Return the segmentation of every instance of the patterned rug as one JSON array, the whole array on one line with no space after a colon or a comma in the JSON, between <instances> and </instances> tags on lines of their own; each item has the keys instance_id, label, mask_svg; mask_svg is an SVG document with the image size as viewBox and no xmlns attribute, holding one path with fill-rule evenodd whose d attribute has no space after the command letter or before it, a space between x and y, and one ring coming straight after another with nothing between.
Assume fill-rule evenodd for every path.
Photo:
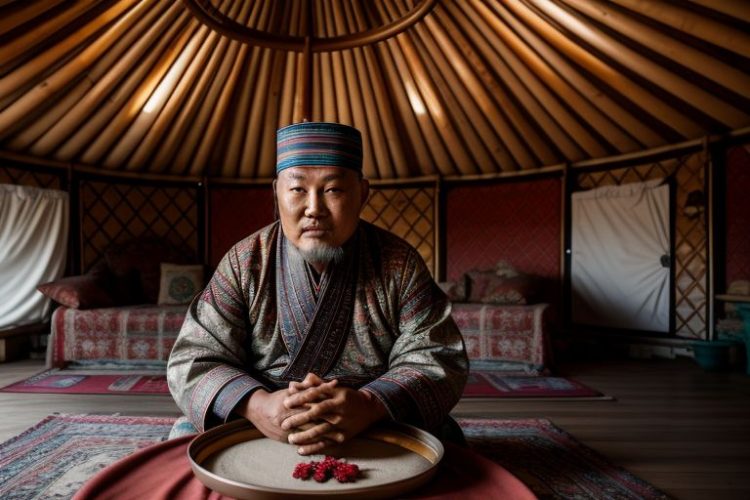
<instances>
[{"instance_id":1,"label":"patterned rug","mask_svg":"<svg viewBox=\"0 0 750 500\"><path fill-rule=\"evenodd\" d=\"M165 440L175 418L74 415L55 415L47 418L21 434L0 445L0 499L17 500L31 498L69 498L85 481L107 465L140 448ZM529 419L523 420L458 419L471 447L499 463L527 484L540 498L559 499L569 498L584 499L656 499L667 498L664 494L621 468L613 465L601 456L546 420Z\"/></svg>"},{"instance_id":2,"label":"patterned rug","mask_svg":"<svg viewBox=\"0 0 750 500\"><path fill-rule=\"evenodd\" d=\"M483 397L498 398L570 398L595 399L611 400L612 398L569 378L553 376L508 374L500 371L488 371L473 370L471 371L462 397L471 398Z\"/></svg>"},{"instance_id":3,"label":"patterned rug","mask_svg":"<svg viewBox=\"0 0 750 500\"><path fill-rule=\"evenodd\" d=\"M166 377L163 373L92 373L88 371L82 371L63 369L51 369L5 387L1 388L0 392L33 393L78 394L153 394L162 395L169 394Z\"/></svg>"},{"instance_id":4,"label":"patterned rug","mask_svg":"<svg viewBox=\"0 0 750 500\"><path fill-rule=\"evenodd\" d=\"M139 449L166 439L176 418L77 415L52 415L22 433L0 445L0 497L4 500L70 498L86 480L111 463Z\"/></svg>"},{"instance_id":5,"label":"patterned rug","mask_svg":"<svg viewBox=\"0 0 750 500\"><path fill-rule=\"evenodd\" d=\"M83 394L150 394L165 395L169 393L164 370L153 370L148 372L128 370L105 370L86 367L51 369L5 387L0 388L0 392L32 393ZM571 379L560 377L531 375L518 373L510 375L506 372L474 370L470 374L462 397L469 398L561 398L565 399L572 398L602 400L611 400L612 398Z\"/></svg>"},{"instance_id":6,"label":"patterned rug","mask_svg":"<svg viewBox=\"0 0 750 500\"><path fill-rule=\"evenodd\" d=\"M597 452L579 442L569 434L547 420L539 419L505 420L485 419L458 419L470 446L476 451L500 464L526 484L541 499L609 499L628 500L667 499L667 495L620 467L614 465Z\"/></svg>"}]
</instances>

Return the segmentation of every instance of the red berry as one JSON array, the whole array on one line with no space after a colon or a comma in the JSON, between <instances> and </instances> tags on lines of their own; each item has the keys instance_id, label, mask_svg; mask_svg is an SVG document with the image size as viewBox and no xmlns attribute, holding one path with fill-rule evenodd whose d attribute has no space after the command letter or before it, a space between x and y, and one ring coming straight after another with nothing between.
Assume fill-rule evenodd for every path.
<instances>
[{"instance_id":1,"label":"red berry","mask_svg":"<svg viewBox=\"0 0 750 500\"><path fill-rule=\"evenodd\" d=\"M327 481L330 477L336 465L336 461L331 457L326 457L323 461L318 463L315 468L315 473L313 477L316 481L321 482Z\"/></svg>"},{"instance_id":2,"label":"red berry","mask_svg":"<svg viewBox=\"0 0 750 500\"><path fill-rule=\"evenodd\" d=\"M334 471L334 476L337 480L342 483L347 482L354 482L359 475L359 467L355 464L350 464L342 462L339 462Z\"/></svg>"},{"instance_id":3,"label":"red berry","mask_svg":"<svg viewBox=\"0 0 750 500\"><path fill-rule=\"evenodd\" d=\"M295 467L293 474L294 478L306 480L312 476L315 481L320 482L325 482L333 476L338 481L342 483L355 481L360 473L359 467L355 464L350 464L343 460L340 461L334 457L330 456L326 456L321 462L313 461L305 463L298 463Z\"/></svg>"},{"instance_id":4,"label":"red berry","mask_svg":"<svg viewBox=\"0 0 750 500\"><path fill-rule=\"evenodd\" d=\"M313 467L311 463L298 463L295 467L294 471L292 476L299 479L306 480L311 476L313 471Z\"/></svg>"}]
</instances>

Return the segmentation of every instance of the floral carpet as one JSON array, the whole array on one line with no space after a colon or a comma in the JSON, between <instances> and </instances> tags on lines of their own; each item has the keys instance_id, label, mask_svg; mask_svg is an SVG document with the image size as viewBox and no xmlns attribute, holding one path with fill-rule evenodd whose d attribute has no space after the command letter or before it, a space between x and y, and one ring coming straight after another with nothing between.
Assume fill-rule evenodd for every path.
<instances>
[{"instance_id":1,"label":"floral carpet","mask_svg":"<svg viewBox=\"0 0 750 500\"><path fill-rule=\"evenodd\" d=\"M111 463L139 449L166 440L175 418L80 415L54 415L48 417L19 435L0 445L0 496L3 500L70 498L86 480ZM528 485L538 497L554 499L572 498L581 499L658 499L667 497L650 485L610 462L546 420L532 419L520 420L458 419L471 448L500 464Z\"/></svg>"}]
</instances>

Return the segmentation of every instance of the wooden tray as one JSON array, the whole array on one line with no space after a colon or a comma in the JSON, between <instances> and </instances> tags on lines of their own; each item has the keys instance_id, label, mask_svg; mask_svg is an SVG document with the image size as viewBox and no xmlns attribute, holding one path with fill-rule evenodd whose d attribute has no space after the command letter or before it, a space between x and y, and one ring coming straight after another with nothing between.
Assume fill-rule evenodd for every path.
<instances>
[{"instance_id":1,"label":"wooden tray","mask_svg":"<svg viewBox=\"0 0 750 500\"><path fill-rule=\"evenodd\" d=\"M310 480L293 479L292 474L296 463L322 459L324 455L299 456L295 446L271 440L265 437L246 420L238 420L217 427L197 436L188 446L188 457L195 476L210 489L240 499L268 499L310 497L365 498L387 498L399 495L418 487L432 478L445 451L439 440L430 434L413 426L391 423L381 425L337 447L326 450L326 454L345 459L360 466L361 477L352 483L339 483L334 479L321 483Z\"/></svg>"}]
</instances>

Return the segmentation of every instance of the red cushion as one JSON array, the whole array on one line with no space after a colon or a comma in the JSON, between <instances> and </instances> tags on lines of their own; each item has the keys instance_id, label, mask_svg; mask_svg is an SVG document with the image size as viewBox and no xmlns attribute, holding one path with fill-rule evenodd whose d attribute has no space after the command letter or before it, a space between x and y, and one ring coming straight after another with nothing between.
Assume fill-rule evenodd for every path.
<instances>
[{"instance_id":1,"label":"red cushion","mask_svg":"<svg viewBox=\"0 0 750 500\"><path fill-rule=\"evenodd\" d=\"M66 277L55 281L38 285L37 289L46 296L58 303L70 308L79 309L87 309L99 307L109 307L115 305L115 301L100 276L93 274Z\"/></svg>"},{"instance_id":2,"label":"red cushion","mask_svg":"<svg viewBox=\"0 0 750 500\"><path fill-rule=\"evenodd\" d=\"M533 303L537 297L539 289L539 282L534 276L522 274L510 277L497 276L495 271L471 271L467 273L468 302L473 302L495 304L511 304L520 305Z\"/></svg>"}]
</instances>

